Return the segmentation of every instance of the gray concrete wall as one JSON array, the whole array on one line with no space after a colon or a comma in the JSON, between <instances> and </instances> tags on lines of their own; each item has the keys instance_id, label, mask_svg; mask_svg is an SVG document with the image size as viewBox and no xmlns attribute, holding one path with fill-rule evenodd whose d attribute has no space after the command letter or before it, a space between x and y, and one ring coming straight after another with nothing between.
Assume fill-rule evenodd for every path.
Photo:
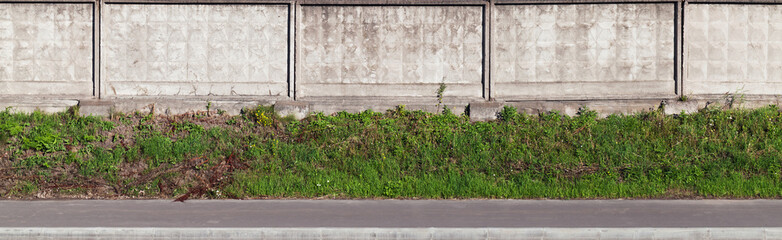
<instances>
[{"instance_id":1,"label":"gray concrete wall","mask_svg":"<svg viewBox=\"0 0 782 240\"><path fill-rule=\"evenodd\" d=\"M782 5L710 4L688 4L685 13L685 71L684 94L736 94L777 95L782 94Z\"/></svg>"},{"instance_id":2,"label":"gray concrete wall","mask_svg":"<svg viewBox=\"0 0 782 240\"><path fill-rule=\"evenodd\" d=\"M288 5L172 5L150 4L106 4L102 12L101 35L101 77L105 86L103 97L153 96L288 96Z\"/></svg>"},{"instance_id":3,"label":"gray concrete wall","mask_svg":"<svg viewBox=\"0 0 782 240\"><path fill-rule=\"evenodd\" d=\"M0 7L0 95L33 95L88 96L92 95L93 36L92 29L93 8L92 4L56 4L2 3Z\"/></svg>"},{"instance_id":4,"label":"gray concrete wall","mask_svg":"<svg viewBox=\"0 0 782 240\"><path fill-rule=\"evenodd\" d=\"M675 94L674 64L674 19L675 3L655 4L583 4L539 5L499 5L494 8L492 78L494 82L492 96L498 99L585 99L618 97L623 98L642 98L671 96Z\"/></svg>"},{"instance_id":5,"label":"gray concrete wall","mask_svg":"<svg viewBox=\"0 0 782 240\"><path fill-rule=\"evenodd\" d=\"M205 100L250 103L286 100L309 102L313 110L359 110L369 108L389 108L399 104L439 109L435 91L444 83L448 106L460 108L470 102L492 99L511 102L551 101L555 102L604 101L644 101L672 100L682 95L702 100L733 92L764 100L782 94L782 7L777 0L755 0L739 3L663 2L659 0L642 0L637 2L564 0L551 1L517 0L377 0L236 0L213 2L206 0L106 0L99 5L53 0L47 3L24 0L0 3L0 105L58 106L82 99L100 99L128 109L172 100L193 101Z\"/></svg>"},{"instance_id":6,"label":"gray concrete wall","mask_svg":"<svg viewBox=\"0 0 782 240\"><path fill-rule=\"evenodd\" d=\"M300 36L298 48L300 52L297 73L296 97L433 97L441 82L447 85L445 96L482 98L483 58L483 7L479 6L301 6L299 29Z\"/></svg>"}]
</instances>

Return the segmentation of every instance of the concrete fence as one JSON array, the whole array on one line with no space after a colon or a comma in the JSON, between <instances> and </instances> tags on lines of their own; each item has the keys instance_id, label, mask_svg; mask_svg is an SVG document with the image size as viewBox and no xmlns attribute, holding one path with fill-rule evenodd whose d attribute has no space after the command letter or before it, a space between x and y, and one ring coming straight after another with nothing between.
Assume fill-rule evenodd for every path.
<instances>
[{"instance_id":1,"label":"concrete fence","mask_svg":"<svg viewBox=\"0 0 782 240\"><path fill-rule=\"evenodd\" d=\"M0 3L0 105L28 108L60 109L78 103L86 113L105 114L112 110L127 111L148 108L174 113L203 108L208 100L230 111L257 104L276 104L295 112L381 110L402 104L435 112L440 101L460 112L469 104L494 110L503 104L515 105L526 111L560 110L570 114L583 105L606 113L639 111L658 106L664 100L672 110L688 110L717 101L726 94L740 94L763 103L777 103L782 92L782 6L773 0L719 2L646 0L636 1L574 0L155 0L44 1L26 0ZM688 103L675 100L693 99Z\"/></svg>"}]
</instances>

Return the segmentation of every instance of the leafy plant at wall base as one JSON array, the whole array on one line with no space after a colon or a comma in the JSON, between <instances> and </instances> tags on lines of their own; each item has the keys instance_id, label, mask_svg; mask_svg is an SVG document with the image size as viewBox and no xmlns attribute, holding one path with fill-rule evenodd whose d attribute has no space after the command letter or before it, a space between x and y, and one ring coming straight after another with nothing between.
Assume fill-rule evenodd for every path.
<instances>
[{"instance_id":1,"label":"leafy plant at wall base","mask_svg":"<svg viewBox=\"0 0 782 240\"><path fill-rule=\"evenodd\" d=\"M438 102L437 108L439 109L442 105L444 108L448 108L446 107L448 106L443 106L443 104L444 90L445 92L447 85L446 87L445 83L440 83L440 84L437 90L436 89L436 94Z\"/></svg>"},{"instance_id":2,"label":"leafy plant at wall base","mask_svg":"<svg viewBox=\"0 0 782 240\"><path fill-rule=\"evenodd\" d=\"M745 101L745 97L743 87L738 89L733 93L726 93L724 97L726 105L729 109L731 109L735 107L740 107L743 102Z\"/></svg>"},{"instance_id":3,"label":"leafy plant at wall base","mask_svg":"<svg viewBox=\"0 0 782 240\"><path fill-rule=\"evenodd\" d=\"M65 150L64 142L65 141L61 139L59 134L54 132L50 127L46 126L37 126L32 129L30 133L26 136L22 137L22 149L33 149L39 151L48 152L46 153Z\"/></svg>"},{"instance_id":4,"label":"leafy plant at wall base","mask_svg":"<svg viewBox=\"0 0 782 240\"><path fill-rule=\"evenodd\" d=\"M512 106L504 106L502 110L498 113L499 120L506 121L515 121L519 116L519 114L516 108Z\"/></svg>"},{"instance_id":5,"label":"leafy plant at wall base","mask_svg":"<svg viewBox=\"0 0 782 240\"><path fill-rule=\"evenodd\" d=\"M266 112L256 111L255 115L256 119L256 123L262 126L269 126L272 124L272 120L270 117L266 116Z\"/></svg>"}]
</instances>

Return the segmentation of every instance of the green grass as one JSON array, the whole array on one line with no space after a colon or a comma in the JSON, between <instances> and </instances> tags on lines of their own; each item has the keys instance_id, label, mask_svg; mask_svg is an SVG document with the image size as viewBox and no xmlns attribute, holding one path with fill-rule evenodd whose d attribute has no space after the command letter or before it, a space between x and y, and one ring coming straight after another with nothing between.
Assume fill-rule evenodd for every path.
<instances>
[{"instance_id":1,"label":"green grass","mask_svg":"<svg viewBox=\"0 0 782 240\"><path fill-rule=\"evenodd\" d=\"M170 198L189 192L195 197L216 198L555 198L779 198L782 194L781 170L782 160L782 114L776 105L753 110L730 110L704 109L697 113L667 116L658 111L629 115L614 115L599 119L594 111L582 110L575 118L554 112L538 115L521 114L507 106L495 122L472 122L465 116L407 111L403 107L384 113L368 111L359 113L315 114L301 121L280 117L268 107L253 108L241 116L201 115L165 117L139 114L118 114L109 119L77 117L74 111L56 114L0 112L0 165L5 166L0 197L29 197L48 189L61 193L59 197L80 197L86 192L97 198L135 197Z\"/></svg>"}]
</instances>

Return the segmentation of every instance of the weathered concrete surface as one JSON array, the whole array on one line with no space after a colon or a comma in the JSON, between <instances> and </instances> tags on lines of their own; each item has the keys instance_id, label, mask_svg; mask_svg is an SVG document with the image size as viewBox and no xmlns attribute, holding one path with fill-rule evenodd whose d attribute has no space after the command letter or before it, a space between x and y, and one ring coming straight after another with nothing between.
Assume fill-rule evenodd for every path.
<instances>
[{"instance_id":1,"label":"weathered concrete surface","mask_svg":"<svg viewBox=\"0 0 782 240\"><path fill-rule=\"evenodd\" d=\"M231 115L240 115L242 111L262 105L266 106L275 104L276 99L232 98L227 98L223 97L214 99L202 98L181 98L160 97L156 98L126 99L103 99L99 100L91 99L77 101L81 115L108 116L114 112L129 113L137 111L145 113L172 115L190 113L201 111L220 112Z\"/></svg>"},{"instance_id":2,"label":"weathered concrete surface","mask_svg":"<svg viewBox=\"0 0 782 240\"><path fill-rule=\"evenodd\" d=\"M114 103L111 101L93 99L78 100L79 113L83 116L109 116L112 111L114 111Z\"/></svg>"},{"instance_id":3,"label":"weathered concrete surface","mask_svg":"<svg viewBox=\"0 0 782 240\"><path fill-rule=\"evenodd\" d=\"M154 4L139 5L125 4L107 4L103 10L101 28L101 74L105 87L102 91L106 97L149 96L233 96L249 95L262 96L287 96L288 58L288 5L184 5Z\"/></svg>"},{"instance_id":4,"label":"weathered concrete surface","mask_svg":"<svg viewBox=\"0 0 782 240\"><path fill-rule=\"evenodd\" d=\"M447 85L446 95L459 97L482 97L483 10L482 6L301 6L299 29L300 33L297 84L297 97L326 96L400 96L421 97L434 96L441 82Z\"/></svg>"},{"instance_id":5,"label":"weathered concrete surface","mask_svg":"<svg viewBox=\"0 0 782 240\"><path fill-rule=\"evenodd\" d=\"M0 98L0 111L7 109L11 112L15 112L29 113L35 111L39 111L47 113L53 113L66 111L69 107L77 106L78 102L77 100L67 99L62 99L58 97L50 98L52 97L38 96L5 96Z\"/></svg>"},{"instance_id":6,"label":"weathered concrete surface","mask_svg":"<svg viewBox=\"0 0 782 240\"><path fill-rule=\"evenodd\" d=\"M92 61L93 57L92 36L92 15L93 9L92 4L51 4L1 3L0 8L0 95L71 95L78 96L92 95Z\"/></svg>"},{"instance_id":7,"label":"weathered concrete surface","mask_svg":"<svg viewBox=\"0 0 782 240\"><path fill-rule=\"evenodd\" d=\"M274 111L278 113L279 115L284 117L290 115L294 117L299 120L305 118L310 112L310 108L308 102L296 101L277 101L274 105Z\"/></svg>"},{"instance_id":8,"label":"weathered concrete surface","mask_svg":"<svg viewBox=\"0 0 782 240\"><path fill-rule=\"evenodd\" d=\"M557 111L562 114L570 116L576 116L581 110L586 109L596 111L600 117L605 117L614 114L630 114L653 111L659 108L663 101L676 101L673 99L668 100L664 99L650 99L646 100L597 100L561 101L557 100L551 101L534 100L506 102L505 105L516 107L519 112L523 112L529 114L536 114L547 113L553 111Z\"/></svg>"},{"instance_id":9,"label":"weathered concrete surface","mask_svg":"<svg viewBox=\"0 0 782 240\"><path fill-rule=\"evenodd\" d=\"M674 4L659 4L574 4L552 5L498 5L494 7L492 63L492 96L498 99L579 99L620 98L654 98L675 95L674 67Z\"/></svg>"},{"instance_id":10,"label":"weathered concrete surface","mask_svg":"<svg viewBox=\"0 0 782 240\"><path fill-rule=\"evenodd\" d=\"M685 26L686 32L684 36L685 57L684 62L685 75L684 94L759 94L776 95L782 93L782 5L728 4L689 4L685 9Z\"/></svg>"},{"instance_id":11,"label":"weathered concrete surface","mask_svg":"<svg viewBox=\"0 0 782 240\"><path fill-rule=\"evenodd\" d=\"M685 113L688 114L694 113L701 109L698 105L699 101L691 100L693 101L687 100L689 101L670 100L672 101L665 101L662 103L664 114L668 115Z\"/></svg>"},{"instance_id":12,"label":"weathered concrete surface","mask_svg":"<svg viewBox=\"0 0 782 240\"><path fill-rule=\"evenodd\" d=\"M377 112L384 112L390 110L394 110L402 106L407 110L412 111L419 110L434 113L441 113L446 106L453 114L460 114L464 113L467 106L475 100L471 98L444 98L441 105L435 97L411 97L407 98L391 97L349 97L345 98L323 97L309 98L306 100L309 104L310 113L319 112L326 114L331 114L342 111L354 113L370 110Z\"/></svg>"},{"instance_id":13,"label":"weathered concrete surface","mask_svg":"<svg viewBox=\"0 0 782 240\"><path fill-rule=\"evenodd\" d=\"M471 121L489 121L498 119L498 114L502 109L504 104L500 102L471 102L469 105L469 116Z\"/></svg>"}]
</instances>

